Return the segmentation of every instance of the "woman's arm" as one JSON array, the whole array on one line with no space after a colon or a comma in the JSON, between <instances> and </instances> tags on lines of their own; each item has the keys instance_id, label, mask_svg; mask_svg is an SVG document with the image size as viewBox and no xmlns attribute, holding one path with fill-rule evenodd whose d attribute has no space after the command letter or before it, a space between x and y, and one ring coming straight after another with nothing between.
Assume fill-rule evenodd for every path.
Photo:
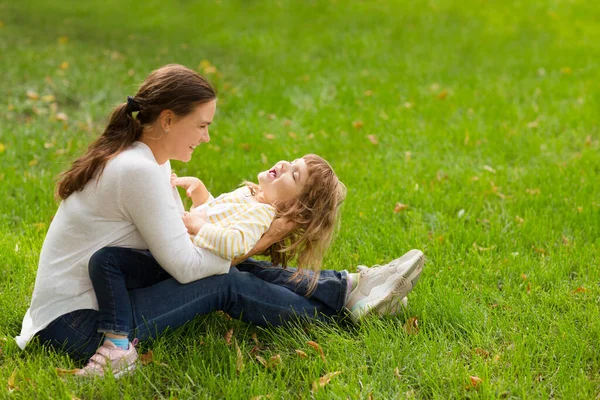
<instances>
[{"instance_id":1,"label":"woman's arm","mask_svg":"<svg viewBox=\"0 0 600 400\"><path fill-rule=\"evenodd\" d=\"M119 172L118 201L126 219L130 220L135 226L147 245L149 250L162 267L180 283L186 283L213 275L227 273L229 269L229 262L213 255L205 256L191 241L181 218L178 207L173 196L172 189L164 170L157 165L139 163L123 165Z\"/></svg>"}]
</instances>

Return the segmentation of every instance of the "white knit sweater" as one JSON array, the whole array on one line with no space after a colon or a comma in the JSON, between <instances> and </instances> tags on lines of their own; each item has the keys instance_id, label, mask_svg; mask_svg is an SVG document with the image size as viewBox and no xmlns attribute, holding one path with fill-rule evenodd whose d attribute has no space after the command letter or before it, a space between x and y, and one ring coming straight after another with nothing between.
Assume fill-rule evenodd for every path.
<instances>
[{"instance_id":1,"label":"white knit sweater","mask_svg":"<svg viewBox=\"0 0 600 400\"><path fill-rule=\"evenodd\" d=\"M163 268L179 282L186 283L209 276L228 273L230 262L194 246L181 219L183 205L177 192L170 184L171 167L169 162L159 166L149 147L138 141L128 149L109 161L99 179L90 181L82 191L73 193L61 203L51 224L42 247L32 300L24 318L20 335L14 338L22 349L34 335L59 316L80 309L97 309L97 301L88 273L88 261L95 251L103 247L112 246L149 250ZM201 264L209 267L199 268Z\"/></svg>"}]
</instances>

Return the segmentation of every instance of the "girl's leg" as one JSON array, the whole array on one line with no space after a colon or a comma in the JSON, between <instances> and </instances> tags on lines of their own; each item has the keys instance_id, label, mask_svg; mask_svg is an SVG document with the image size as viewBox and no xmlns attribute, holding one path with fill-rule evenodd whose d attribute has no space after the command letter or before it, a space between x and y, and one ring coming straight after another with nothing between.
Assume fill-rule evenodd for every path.
<instances>
[{"instance_id":1,"label":"girl's leg","mask_svg":"<svg viewBox=\"0 0 600 400\"><path fill-rule=\"evenodd\" d=\"M296 268L284 268L274 265L267 261L259 261L251 258L235 266L237 269L244 272L248 272L267 282L281 286L293 291L298 294L306 296L309 290L311 279L313 275L313 271L307 271L308 275L299 281L293 281L290 279L297 270ZM322 270L319 275L317 285L309 298L318 300L332 308L340 310L344 307L346 297L348 290L348 271Z\"/></svg>"},{"instance_id":2,"label":"girl's leg","mask_svg":"<svg viewBox=\"0 0 600 400\"><path fill-rule=\"evenodd\" d=\"M170 277L153 258L147 250L126 249L128 251L119 251L123 248L108 248L99 249L89 260L89 274L97 298L99 310L97 326L98 332L104 333L113 338L126 338L133 327L132 320L131 305L128 290L150 286Z\"/></svg>"},{"instance_id":3,"label":"girl's leg","mask_svg":"<svg viewBox=\"0 0 600 400\"><path fill-rule=\"evenodd\" d=\"M165 279L149 287L129 290L129 299L133 312L129 324L133 327L128 336L131 341L136 337L142 339L155 338L163 331L168 328L174 329L199 316L221 309L234 317L260 325L271 324L278 325L297 316L316 318L320 316L335 316L340 310L314 299L308 299L284 287L264 281L248 272L242 272L233 267L228 274L213 276L187 284L180 284L172 278ZM56 347L62 347L75 358L86 358L91 356L101 344L102 334L97 332L99 313L94 310L79 310L59 317L38 335L41 341ZM131 249L121 248L105 248L94 254L94 262L127 263L133 268L154 267L156 262L149 252L137 252Z\"/></svg>"}]
</instances>

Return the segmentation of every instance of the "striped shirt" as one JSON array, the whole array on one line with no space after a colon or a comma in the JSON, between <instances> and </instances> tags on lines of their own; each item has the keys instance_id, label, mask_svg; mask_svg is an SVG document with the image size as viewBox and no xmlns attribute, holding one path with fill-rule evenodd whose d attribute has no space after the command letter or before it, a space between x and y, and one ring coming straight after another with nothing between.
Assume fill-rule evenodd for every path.
<instances>
[{"instance_id":1,"label":"striped shirt","mask_svg":"<svg viewBox=\"0 0 600 400\"><path fill-rule=\"evenodd\" d=\"M249 252L268 229L276 214L275 208L268 204L260 203L250 192L249 188L243 187L231 192L222 194L215 199L210 195L209 201L190 211L195 212L206 210L207 214L207 222L193 238L193 243L225 259L230 260Z\"/></svg>"}]
</instances>

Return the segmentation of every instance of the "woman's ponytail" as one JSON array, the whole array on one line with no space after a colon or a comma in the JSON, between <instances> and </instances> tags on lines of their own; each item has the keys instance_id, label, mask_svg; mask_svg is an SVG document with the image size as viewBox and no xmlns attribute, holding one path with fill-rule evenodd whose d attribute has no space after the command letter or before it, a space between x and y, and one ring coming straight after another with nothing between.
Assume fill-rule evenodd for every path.
<instances>
[{"instance_id":1,"label":"woman's ponytail","mask_svg":"<svg viewBox=\"0 0 600 400\"><path fill-rule=\"evenodd\" d=\"M89 146L86 153L74 161L70 169L62 173L57 184L56 197L63 200L76 191L81 191L84 187L95 175L99 176L103 171L106 164L111 158L118 154L140 138L143 131L142 125L133 117L130 104L124 103L115 108L111 115L107 126L103 134Z\"/></svg>"}]
</instances>

